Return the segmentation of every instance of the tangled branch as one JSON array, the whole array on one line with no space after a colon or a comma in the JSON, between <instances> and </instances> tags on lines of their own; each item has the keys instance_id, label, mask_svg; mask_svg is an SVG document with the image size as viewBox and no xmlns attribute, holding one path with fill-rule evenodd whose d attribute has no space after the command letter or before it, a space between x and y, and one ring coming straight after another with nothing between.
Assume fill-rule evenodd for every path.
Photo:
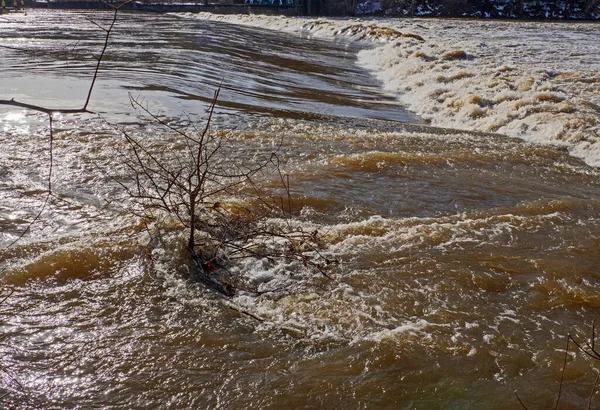
<instances>
[{"instance_id":1,"label":"tangled branch","mask_svg":"<svg viewBox=\"0 0 600 410\"><path fill-rule=\"evenodd\" d=\"M210 125L219 94L220 87L215 93L207 111L208 117L203 128L190 131L176 127L152 112L137 99L130 96L131 104L154 122L176 136L177 142L171 146L150 143L135 137L127 129L117 128L126 141L126 149L118 153L127 173L127 178L113 178L123 189L132 205L130 209L138 216L148 219L156 219L157 215L173 216L187 232L187 248L195 267L196 276L200 281L230 297L235 291L235 285L221 278L219 273L225 271L230 264L239 259L254 258L264 259L272 263L279 261L295 261L328 277L326 270L336 261L328 259L321 251L323 244L319 230L306 230L291 221L292 204L288 176L282 173L278 154L280 146L260 159L242 161L238 155L230 155L226 152L222 134L211 132ZM259 175L274 175L281 183L281 190L286 193L287 199L268 196L259 182Z\"/></svg>"},{"instance_id":2,"label":"tangled branch","mask_svg":"<svg viewBox=\"0 0 600 410\"><path fill-rule=\"evenodd\" d=\"M556 400L554 410L558 409L562 395L565 372L567 367L569 351L571 342L577 347L577 349L592 359L600 361L600 352L596 349L595 342L596 333L595 328L595 319L592 323L592 329L589 341L584 339L583 343L578 343L569 332L566 336L566 344L564 352L564 357ZM588 409L591 409L592 401L593 397L596 392L600 378L600 373L599 371L592 386L592 390L587 400ZM514 393L522 408L529 410L515 391Z\"/></svg>"}]
</instances>

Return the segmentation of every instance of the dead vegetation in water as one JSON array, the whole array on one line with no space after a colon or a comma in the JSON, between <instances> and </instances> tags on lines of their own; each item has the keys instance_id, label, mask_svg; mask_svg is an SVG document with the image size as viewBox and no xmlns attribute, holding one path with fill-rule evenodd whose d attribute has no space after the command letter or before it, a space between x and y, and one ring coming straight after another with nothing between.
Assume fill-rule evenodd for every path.
<instances>
[{"instance_id":1,"label":"dead vegetation in water","mask_svg":"<svg viewBox=\"0 0 600 410\"><path fill-rule=\"evenodd\" d=\"M327 276L326 269L335 263L321 254L323 241L318 231L308 231L291 221L293 205L289 188L289 178L282 174L276 150L258 160L243 162L230 161L224 153L226 142L220 134L211 132L209 126L218 95L217 91L208 111L209 116L204 127L190 131L173 126L152 113L138 101L132 98L132 105L165 131L180 136L180 150L154 148L124 129L118 129L125 139L127 148L119 154L123 164L129 171L129 180L114 179L124 190L134 208L129 210L139 216L145 225L166 215L178 221L188 234L187 247L198 280L230 297L235 291L235 285L224 278L229 263L239 258L261 258L270 261L282 260L298 262L300 266ZM24 236L41 217L52 196L53 150L53 121L56 113L69 114L92 113L87 109L121 8L133 0L107 4L112 10L112 17L105 26L92 20L90 22L105 33L100 52L95 57L95 66L82 108L66 109L23 103L14 99L0 100L0 104L39 112L47 115L49 123L49 147L50 157L45 200L40 210L27 227L8 247L12 246ZM269 172L279 177L283 197L269 197L256 182L258 175ZM227 197L235 198L238 204L234 206L225 202ZM270 223L275 219L285 222L281 224ZM317 21L311 27L326 23Z\"/></svg>"},{"instance_id":2,"label":"dead vegetation in water","mask_svg":"<svg viewBox=\"0 0 600 410\"><path fill-rule=\"evenodd\" d=\"M582 353L586 356L596 361L600 361L600 352L595 343L596 335L595 319L592 323L592 328L589 340L583 340L583 342L578 342L569 332L566 336L566 341L562 366L560 370L560 378L554 410L558 410L563 394L563 389L567 367L571 351L570 350L572 344L576 346L576 350ZM600 371L597 371L595 379L591 385L591 389L588 397L585 403L585 408L592 409L592 403L594 398L597 394L600 380ZM517 400L523 409L528 410L530 409L519 396L517 390L514 393ZM579 408L584 408L581 402L582 406Z\"/></svg>"},{"instance_id":3,"label":"dead vegetation in water","mask_svg":"<svg viewBox=\"0 0 600 410\"><path fill-rule=\"evenodd\" d=\"M235 295L237 286L228 275L228 267L237 260L251 258L272 263L283 261L328 277L327 269L336 263L322 254L324 239L318 230L307 230L292 219L294 207L290 191L290 179L282 171L277 147L270 152L252 153L245 148L244 152L234 152L225 139L225 134L211 131L210 124L219 93L218 89L207 111L208 117L200 130L191 121L188 129L174 126L151 111L139 101L131 97L131 104L163 131L176 136L177 144L155 144L132 134L125 128L115 127L125 140L126 148L117 153L128 175L114 175L113 179L123 188L129 203L125 210L133 213L144 220L161 223L161 219L175 220L187 234L187 248L195 278L210 288L228 296ZM261 182L264 178L279 181L278 190L282 195L274 195Z\"/></svg>"}]
</instances>

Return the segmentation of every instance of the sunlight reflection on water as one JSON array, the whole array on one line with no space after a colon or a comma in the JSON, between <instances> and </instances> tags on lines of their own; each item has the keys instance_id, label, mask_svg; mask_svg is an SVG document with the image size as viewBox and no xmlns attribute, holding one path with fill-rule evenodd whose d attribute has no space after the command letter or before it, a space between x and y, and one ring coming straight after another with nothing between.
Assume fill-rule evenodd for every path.
<instances>
[{"instance_id":1,"label":"sunlight reflection on water","mask_svg":"<svg viewBox=\"0 0 600 410\"><path fill-rule=\"evenodd\" d=\"M42 220L15 248L0 251L2 285L16 290L0 307L0 364L10 366L42 408L355 408L516 408L512 391L525 385L540 402L553 394L557 375L552 365L566 329L582 334L588 319L598 312L600 179L597 172L561 150L494 135L410 128L391 122L377 122L337 116L326 121L318 110L292 116L288 108L330 108L339 114L371 113L383 108L368 103L379 96L360 94L373 88L337 83L350 74L342 70L349 61L332 48L311 48L291 42L285 64L276 69L265 60L251 77L279 96L241 91L242 80L224 98L221 113L215 117L231 151L239 156L281 144L281 158L291 177L294 200L305 212L301 223L326 231L327 250L344 262L329 281L253 260L231 266L241 293L230 302L266 319L259 324L239 314L212 293L187 280L181 231L169 231L148 245L140 221L119 211L111 172L123 172L118 153L124 141L98 116L57 116L54 144L54 194ZM19 231L45 198L48 160L47 116L12 110L1 119L6 129L0 133L0 236ZM132 85L124 75L98 84L99 107L118 110L129 102L115 97L129 89L158 98L155 108L179 111L183 106L203 111L201 75L159 58L161 52L183 61L194 53L161 49L145 51L151 66L133 70L144 80ZM168 16L125 15L132 27L142 31L155 23L177 38L185 23ZM142 140L168 147L178 136L141 122L127 124ZM124 37L116 48L127 64L137 40ZM267 78L279 70L299 87L292 90ZM244 39L244 28L214 25L232 38ZM39 27L53 31L51 20L64 14L48 12ZM316 74L325 90L314 88L309 73ZM568 388L572 390L588 379L580 374ZM244 52L242 44L228 49L229 57ZM329 69L319 73L319 52ZM307 54L294 59L291 50L299 48ZM381 115L387 118L395 112L386 107ZM592 369L590 363L583 363L581 374ZM18 386L10 385L12 394L18 397ZM356 112L347 108L357 98ZM217 36L208 45L220 47ZM157 40L155 45L177 44Z\"/></svg>"}]
</instances>

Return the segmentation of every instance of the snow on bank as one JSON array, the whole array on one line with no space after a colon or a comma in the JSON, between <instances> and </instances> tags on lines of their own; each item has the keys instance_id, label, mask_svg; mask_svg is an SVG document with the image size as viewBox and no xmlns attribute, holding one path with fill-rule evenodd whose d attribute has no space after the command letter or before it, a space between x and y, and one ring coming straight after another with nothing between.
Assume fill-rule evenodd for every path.
<instances>
[{"instance_id":1,"label":"snow on bank","mask_svg":"<svg viewBox=\"0 0 600 410\"><path fill-rule=\"evenodd\" d=\"M319 19L238 15L217 15L202 13L193 17L298 33L315 37L365 42L365 48L358 53L359 63L374 72L387 90L396 93L399 99L409 109L436 126L501 133L531 141L563 145L574 155L594 166L600 166L600 40L600 29L596 24L420 19Z\"/></svg>"}]
</instances>

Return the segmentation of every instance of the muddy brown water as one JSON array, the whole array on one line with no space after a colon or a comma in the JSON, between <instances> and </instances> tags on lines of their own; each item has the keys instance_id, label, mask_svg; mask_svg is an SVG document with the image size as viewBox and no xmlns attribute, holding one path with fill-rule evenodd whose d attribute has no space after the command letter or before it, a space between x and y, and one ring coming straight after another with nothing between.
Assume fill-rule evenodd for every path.
<instances>
[{"instance_id":1,"label":"muddy brown water","mask_svg":"<svg viewBox=\"0 0 600 410\"><path fill-rule=\"evenodd\" d=\"M567 331L580 341L588 337L599 309L600 223L600 173L558 148L532 144L503 136L428 128L396 104L393 95L384 94L370 74L355 66L356 45L321 41L219 23L192 21L169 15L122 14L90 108L150 140L171 141L177 136L159 132L129 106L128 91L177 123L182 113L201 116L217 84L224 83L215 124L240 157L280 144L300 222L319 229L328 238L326 253L342 261L330 280L305 273L301 266L284 266L253 260L230 267L242 290L229 301L186 279L182 234L171 230L153 250L154 264L142 257L147 241L134 217L118 210L118 189L106 173L119 168L118 154L122 141L105 121L94 116L59 116L54 131L53 196L42 218L20 242L6 249L42 206L49 162L47 125L44 116L4 107L0 112L0 258L2 293L0 308L0 395L3 405L21 408L214 408L519 409L514 390L530 408L549 408L557 397ZM96 50L101 36L85 18L102 19L104 14L37 11L0 19L3 46L0 50L0 97L75 107L85 94L90 71L90 53ZM564 408L583 408L594 381L598 364L580 354L570 356L562 392ZM238 306L264 319L261 323L230 308Z\"/></svg>"}]
</instances>

